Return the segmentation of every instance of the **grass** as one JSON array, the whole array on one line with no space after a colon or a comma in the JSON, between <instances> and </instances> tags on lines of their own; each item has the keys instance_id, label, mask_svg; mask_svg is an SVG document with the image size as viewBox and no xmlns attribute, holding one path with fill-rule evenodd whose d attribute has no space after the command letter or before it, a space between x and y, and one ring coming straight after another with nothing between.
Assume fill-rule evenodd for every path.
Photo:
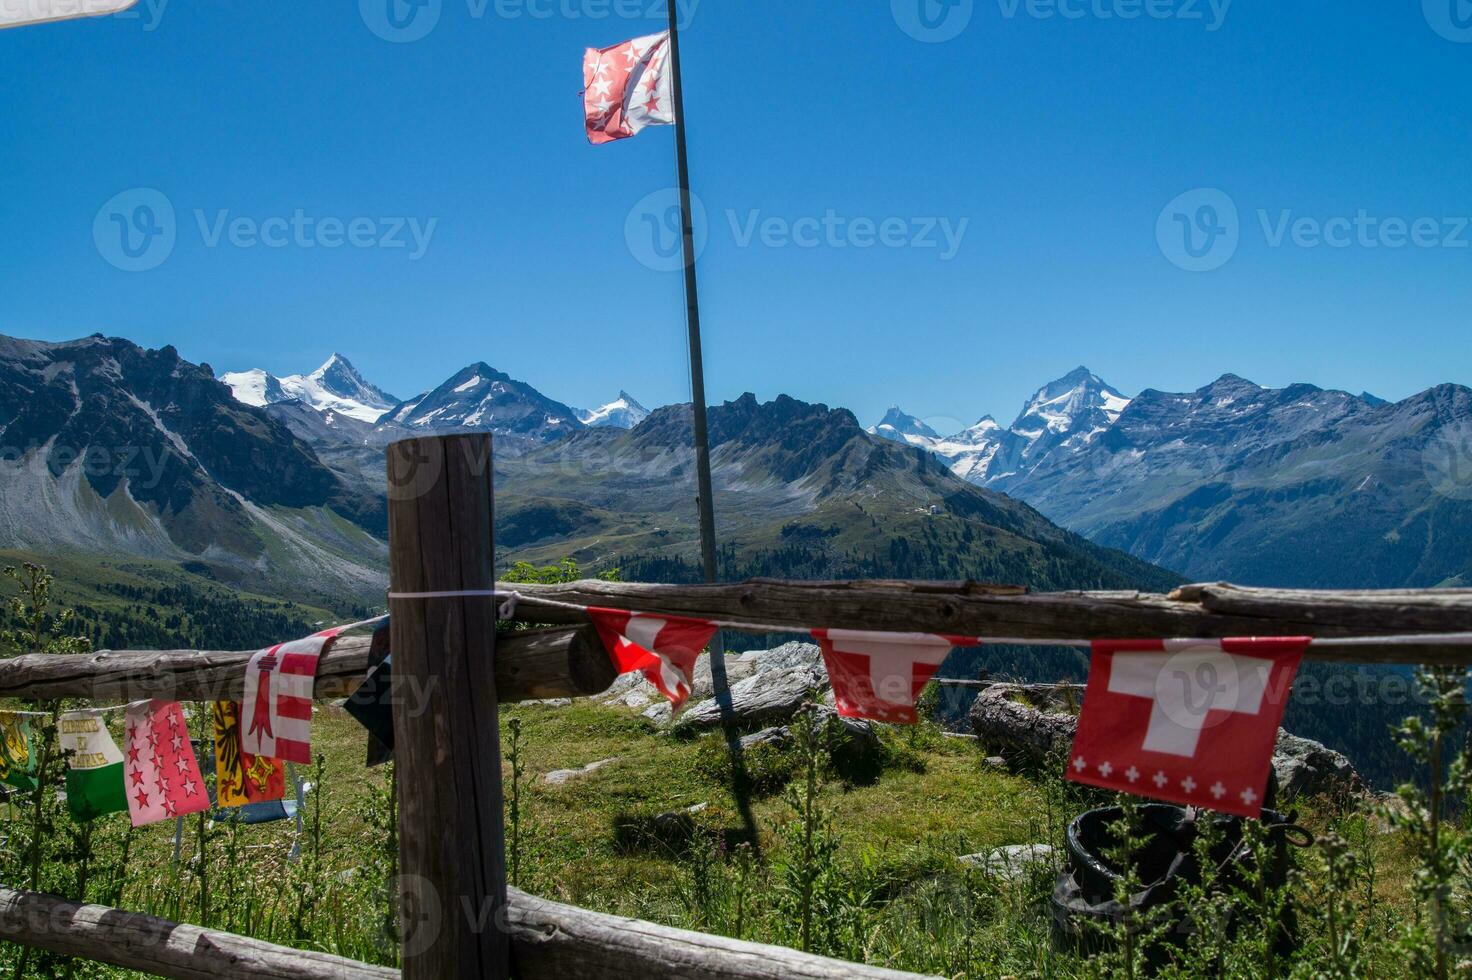
<instances>
[{"instance_id":1,"label":"grass","mask_svg":"<svg viewBox=\"0 0 1472 980\"><path fill-rule=\"evenodd\" d=\"M522 888L536 894L610 913L795 945L787 880L792 860L793 806L778 792L752 802L761 847L749 870L741 870L741 823L729 787L701 760L715 734L683 738L664 733L632 710L578 701L569 706L505 706L501 724L519 720L525 770L521 825ZM873 785L850 785L829 777L818 792L837 849L819 877L816 949L876 963L952 976L1086 976L1092 969L1084 958L1056 949L1049 937L1046 903L1055 870L1047 865L1021 882L1003 883L959 866L954 857L1018 843L1057 842L1063 823L1086 804L1087 792L1054 779L1041 780L984 767L978 747L925 727L884 733L893 763ZM281 943L393 964L393 932L384 923L389 862L385 769L364 769L364 732L338 708L321 707L314 722L314 747L323 756L314 799L322 804L322 832L298 835L294 823L211 830L205 866L212 895L210 924ZM98 821L97 865L117 861L126 836L130 852L120 906L183 921L200 922L197 820L188 818L181 865L172 865L172 821L128 833L126 814ZM1405 975L1389 951L1410 908L1405 888L1414 860L1403 839L1370 818L1311 808L1304 822L1315 830L1346 829L1377 868L1368 887L1379 903L1366 925L1379 940L1375 975ZM666 834L630 848L617 829L706 804ZM614 757L619 761L557 787L545 783L544 774ZM47 868L45 888L67 893L71 866L61 861ZM1302 895L1323 895L1324 881L1308 851ZM77 977L132 977L128 972L86 963L75 967ZM0 945L0 976L14 975L18 947ZM65 967L45 960L45 972L30 964L23 976L63 976ZM88 888L89 900L107 901L105 873ZM299 862L286 860L295 846L304 852Z\"/></svg>"}]
</instances>

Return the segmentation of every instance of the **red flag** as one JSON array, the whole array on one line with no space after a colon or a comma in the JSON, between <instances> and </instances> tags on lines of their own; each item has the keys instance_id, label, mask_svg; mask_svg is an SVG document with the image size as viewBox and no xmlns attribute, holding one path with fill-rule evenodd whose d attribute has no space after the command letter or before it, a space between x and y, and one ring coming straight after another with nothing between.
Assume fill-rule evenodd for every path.
<instances>
[{"instance_id":1,"label":"red flag","mask_svg":"<svg viewBox=\"0 0 1472 980\"><path fill-rule=\"evenodd\" d=\"M310 733L315 676L319 657L331 640L356 624L321 631L310 637L264 649L253 655L247 667L240 718L241 748L246 754L305 764L311 764Z\"/></svg>"},{"instance_id":2,"label":"red flag","mask_svg":"<svg viewBox=\"0 0 1472 980\"><path fill-rule=\"evenodd\" d=\"M589 141L595 145L633 136L649 125L667 125L675 123L672 88L672 69L669 65L669 35L668 31L631 40L605 49L587 48L583 62L585 123Z\"/></svg>"},{"instance_id":3,"label":"red flag","mask_svg":"<svg viewBox=\"0 0 1472 980\"><path fill-rule=\"evenodd\" d=\"M693 683L693 671L698 657L718 627L707 621L590 607L588 612L620 674L638 670L671 701L677 711L690 696Z\"/></svg>"},{"instance_id":4,"label":"red flag","mask_svg":"<svg viewBox=\"0 0 1472 980\"><path fill-rule=\"evenodd\" d=\"M893 633L822 629L811 631L821 647L835 697L837 711L841 716L910 724L917 722L916 701L922 689L950 653L954 645L972 645L973 639L922 633Z\"/></svg>"},{"instance_id":5,"label":"red flag","mask_svg":"<svg viewBox=\"0 0 1472 980\"><path fill-rule=\"evenodd\" d=\"M176 702L152 700L132 703L128 706L125 719L124 779L132 823L134 827L209 809L210 802L190 740L181 706Z\"/></svg>"},{"instance_id":6,"label":"red flag","mask_svg":"<svg viewBox=\"0 0 1472 980\"><path fill-rule=\"evenodd\" d=\"M1278 728L1308 637L1208 640L1094 641L1089 677L1067 774L1074 782L1252 817L1260 813Z\"/></svg>"}]
</instances>

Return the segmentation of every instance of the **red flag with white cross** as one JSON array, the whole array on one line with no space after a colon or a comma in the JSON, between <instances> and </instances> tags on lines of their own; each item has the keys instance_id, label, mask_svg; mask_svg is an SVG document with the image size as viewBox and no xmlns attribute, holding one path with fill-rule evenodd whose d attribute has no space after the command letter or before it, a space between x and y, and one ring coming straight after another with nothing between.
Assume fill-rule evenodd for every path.
<instances>
[{"instance_id":1,"label":"red flag with white cross","mask_svg":"<svg viewBox=\"0 0 1472 980\"><path fill-rule=\"evenodd\" d=\"M671 701L676 712L682 707L692 692L694 668L698 657L719 627L708 621L591 607L587 611L619 673L640 672Z\"/></svg>"},{"instance_id":2,"label":"red flag with white cross","mask_svg":"<svg viewBox=\"0 0 1472 980\"><path fill-rule=\"evenodd\" d=\"M1209 640L1094 641L1089 676L1067 773L1070 780L1103 788L1252 817L1260 815L1278 729L1302 655L1311 639L1304 637Z\"/></svg>"},{"instance_id":3,"label":"red flag with white cross","mask_svg":"<svg viewBox=\"0 0 1472 980\"><path fill-rule=\"evenodd\" d=\"M649 125L672 125L675 121L672 85L672 70L669 65L670 38L668 31L630 40L608 48L586 50L583 64L585 124L589 141L595 145L633 136Z\"/></svg>"},{"instance_id":4,"label":"red flag with white cross","mask_svg":"<svg viewBox=\"0 0 1472 980\"><path fill-rule=\"evenodd\" d=\"M840 716L914 725L918 719L916 704L920 692L956 645L974 645L975 639L923 633L893 633L827 629L811 631L820 645L835 697L836 710Z\"/></svg>"},{"instance_id":5,"label":"red flag with white cross","mask_svg":"<svg viewBox=\"0 0 1472 980\"><path fill-rule=\"evenodd\" d=\"M128 704L125 720L124 777L131 822L136 827L208 809L210 802L190 740L181 705L177 702L150 700Z\"/></svg>"}]
</instances>

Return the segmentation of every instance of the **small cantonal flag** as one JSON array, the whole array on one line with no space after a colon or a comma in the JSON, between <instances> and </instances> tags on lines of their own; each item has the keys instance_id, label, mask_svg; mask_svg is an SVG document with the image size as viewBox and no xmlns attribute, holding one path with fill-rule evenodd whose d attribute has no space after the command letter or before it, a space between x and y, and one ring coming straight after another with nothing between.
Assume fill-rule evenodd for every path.
<instances>
[{"instance_id":1,"label":"small cantonal flag","mask_svg":"<svg viewBox=\"0 0 1472 980\"><path fill-rule=\"evenodd\" d=\"M1252 817L1260 814L1279 725L1301 657L1310 641L1309 637L1208 640L1095 641L1092 647L1091 667L1067 774L1074 782Z\"/></svg>"},{"instance_id":2,"label":"small cantonal flag","mask_svg":"<svg viewBox=\"0 0 1472 980\"><path fill-rule=\"evenodd\" d=\"M284 765L281 760L245 753L241 747L240 707L235 701L218 701L213 703L211 714L213 724L217 806L222 809L243 806L250 803L280 800L285 794Z\"/></svg>"},{"instance_id":3,"label":"small cantonal flag","mask_svg":"<svg viewBox=\"0 0 1472 980\"><path fill-rule=\"evenodd\" d=\"M633 136L649 125L669 125L675 123L672 88L672 67L669 63L669 35L668 31L631 40L605 49L586 49L583 63L585 123L589 142L599 144Z\"/></svg>"},{"instance_id":4,"label":"small cantonal flag","mask_svg":"<svg viewBox=\"0 0 1472 980\"><path fill-rule=\"evenodd\" d=\"M694 668L699 655L718 628L715 624L707 621L590 607L588 612L620 674L639 671L672 702L677 712L691 695Z\"/></svg>"},{"instance_id":5,"label":"small cantonal flag","mask_svg":"<svg viewBox=\"0 0 1472 980\"><path fill-rule=\"evenodd\" d=\"M79 821L87 821L106 814L129 810L125 790L124 759L109 732L102 712L97 710L78 710L61 714L59 721L59 742L61 750L66 753L69 767L66 776L67 803L72 816Z\"/></svg>"},{"instance_id":6,"label":"small cantonal flag","mask_svg":"<svg viewBox=\"0 0 1472 980\"><path fill-rule=\"evenodd\" d=\"M916 702L920 692L955 646L975 645L976 639L924 633L890 633L830 629L813 631L814 638L819 642L835 696L837 712L840 716L914 725L918 719Z\"/></svg>"},{"instance_id":7,"label":"small cantonal flag","mask_svg":"<svg viewBox=\"0 0 1472 980\"><path fill-rule=\"evenodd\" d=\"M305 764L312 763L310 744L314 683L319 658L330 642L352 625L323 630L307 638L264 649L253 655L247 667L240 721L242 750L247 754Z\"/></svg>"},{"instance_id":8,"label":"small cantonal flag","mask_svg":"<svg viewBox=\"0 0 1472 980\"><path fill-rule=\"evenodd\" d=\"M132 703L127 707L124 773L124 785L133 826L140 826L209 809L210 802L190 740L182 709L178 702L152 700Z\"/></svg>"}]
</instances>

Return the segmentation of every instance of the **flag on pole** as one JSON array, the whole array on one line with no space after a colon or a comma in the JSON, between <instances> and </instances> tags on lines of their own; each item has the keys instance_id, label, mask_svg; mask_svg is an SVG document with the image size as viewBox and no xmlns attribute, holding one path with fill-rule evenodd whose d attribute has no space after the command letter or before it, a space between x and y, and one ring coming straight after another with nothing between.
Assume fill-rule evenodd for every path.
<instances>
[{"instance_id":1,"label":"flag on pole","mask_svg":"<svg viewBox=\"0 0 1472 980\"><path fill-rule=\"evenodd\" d=\"M906 724L917 723L916 702L921 691L956 645L973 645L973 639L922 633L892 633L829 629L811 631L821 648L840 716Z\"/></svg>"},{"instance_id":2,"label":"flag on pole","mask_svg":"<svg viewBox=\"0 0 1472 980\"><path fill-rule=\"evenodd\" d=\"M352 626L328 628L309 637L264 649L253 655L247 667L241 711L241 750L251 755L307 764L312 761L310 744L314 683L318 660L330 641Z\"/></svg>"},{"instance_id":3,"label":"flag on pole","mask_svg":"<svg viewBox=\"0 0 1472 980\"><path fill-rule=\"evenodd\" d=\"M670 44L669 31L633 39L608 48L586 50L583 63L585 124L589 141L595 145L633 136L649 125L670 125L675 122L671 68L668 63Z\"/></svg>"},{"instance_id":4,"label":"flag on pole","mask_svg":"<svg viewBox=\"0 0 1472 980\"><path fill-rule=\"evenodd\" d=\"M212 706L213 739L217 806L222 809L243 806L250 803L279 800L285 795L285 772L282 760L246 753L242 747L239 704L232 701L216 701Z\"/></svg>"},{"instance_id":5,"label":"flag on pole","mask_svg":"<svg viewBox=\"0 0 1472 980\"><path fill-rule=\"evenodd\" d=\"M88 709L68 712L60 716L59 746L68 759L66 786L68 807L74 819L82 823L110 813L128 811L128 804L125 792L124 759L109 732L102 711Z\"/></svg>"},{"instance_id":6,"label":"flag on pole","mask_svg":"<svg viewBox=\"0 0 1472 980\"><path fill-rule=\"evenodd\" d=\"M699 655L717 630L716 624L707 621L591 607L587 611L620 673L639 671L672 702L677 712L691 695L694 668Z\"/></svg>"},{"instance_id":7,"label":"flag on pole","mask_svg":"<svg viewBox=\"0 0 1472 980\"><path fill-rule=\"evenodd\" d=\"M180 704L156 699L129 704L126 715L125 790L132 822L135 827L209 809L209 800Z\"/></svg>"},{"instance_id":8,"label":"flag on pole","mask_svg":"<svg viewBox=\"0 0 1472 980\"><path fill-rule=\"evenodd\" d=\"M1278 728L1308 637L1210 640L1094 641L1090 670L1067 774L1069 779L1094 786L1252 817L1260 815Z\"/></svg>"},{"instance_id":9,"label":"flag on pole","mask_svg":"<svg viewBox=\"0 0 1472 980\"><path fill-rule=\"evenodd\" d=\"M25 790L30 790L36 787L34 776L38 761L34 723L45 716L39 713L0 711L0 782Z\"/></svg>"}]
</instances>

